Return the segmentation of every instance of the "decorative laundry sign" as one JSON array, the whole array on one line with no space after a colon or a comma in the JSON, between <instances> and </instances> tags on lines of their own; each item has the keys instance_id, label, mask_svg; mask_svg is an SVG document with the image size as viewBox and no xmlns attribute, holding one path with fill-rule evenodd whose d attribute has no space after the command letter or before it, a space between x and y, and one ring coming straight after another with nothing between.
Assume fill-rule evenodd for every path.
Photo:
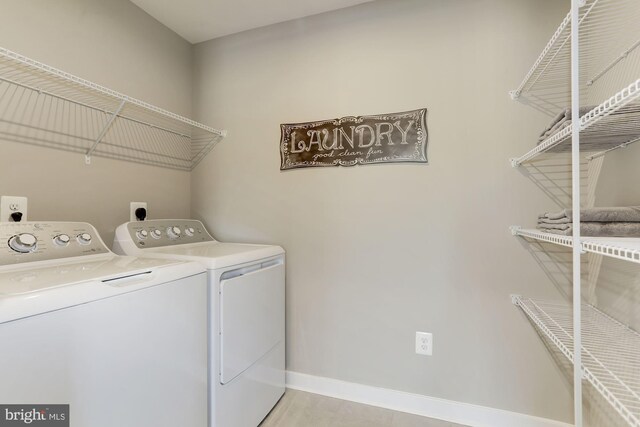
<instances>
[{"instance_id":1,"label":"decorative laundry sign","mask_svg":"<svg viewBox=\"0 0 640 427\"><path fill-rule=\"evenodd\" d=\"M404 162L427 163L426 151L428 140L426 121L426 108L405 112L379 115L352 117L312 122L281 125L281 170L308 167L333 166L348 166L390 162Z\"/></svg>"}]
</instances>

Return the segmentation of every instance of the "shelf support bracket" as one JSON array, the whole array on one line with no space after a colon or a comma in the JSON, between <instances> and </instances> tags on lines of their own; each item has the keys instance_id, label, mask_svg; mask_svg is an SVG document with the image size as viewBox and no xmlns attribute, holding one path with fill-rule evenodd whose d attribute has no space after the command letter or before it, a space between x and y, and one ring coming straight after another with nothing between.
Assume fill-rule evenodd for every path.
<instances>
[{"instance_id":1,"label":"shelf support bracket","mask_svg":"<svg viewBox=\"0 0 640 427\"><path fill-rule=\"evenodd\" d=\"M511 226L510 229L512 235L514 236L518 236L519 235L518 231L522 229L521 228L520 226Z\"/></svg>"},{"instance_id":2,"label":"shelf support bracket","mask_svg":"<svg viewBox=\"0 0 640 427\"><path fill-rule=\"evenodd\" d=\"M631 144L640 141L640 138L637 138L630 141L623 143L619 145L600 152L594 154L586 157L586 159L590 161L603 156L607 153L611 151L623 148L625 148Z\"/></svg>"},{"instance_id":3,"label":"shelf support bracket","mask_svg":"<svg viewBox=\"0 0 640 427\"><path fill-rule=\"evenodd\" d=\"M90 165L91 161L91 157L98 145L103 139L124 107L127 101L124 98L116 110L112 114L102 130L99 135L94 142L92 146L85 155L85 163Z\"/></svg>"}]
</instances>

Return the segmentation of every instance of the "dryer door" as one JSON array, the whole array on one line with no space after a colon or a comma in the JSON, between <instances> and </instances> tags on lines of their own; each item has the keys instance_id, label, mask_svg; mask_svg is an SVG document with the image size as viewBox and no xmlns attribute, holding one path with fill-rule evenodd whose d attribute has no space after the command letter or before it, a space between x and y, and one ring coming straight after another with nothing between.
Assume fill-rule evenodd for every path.
<instances>
[{"instance_id":1,"label":"dryer door","mask_svg":"<svg viewBox=\"0 0 640 427\"><path fill-rule=\"evenodd\" d=\"M279 258L226 272L221 276L220 287L220 383L226 384L250 367L284 339L285 299L285 275L283 258Z\"/></svg>"}]
</instances>

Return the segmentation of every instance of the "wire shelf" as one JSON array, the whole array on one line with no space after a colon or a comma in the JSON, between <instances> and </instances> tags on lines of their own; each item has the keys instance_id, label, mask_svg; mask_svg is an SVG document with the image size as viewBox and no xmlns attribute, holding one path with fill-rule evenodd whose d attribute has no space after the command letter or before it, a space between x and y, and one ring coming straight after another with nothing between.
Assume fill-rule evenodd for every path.
<instances>
[{"instance_id":1,"label":"wire shelf","mask_svg":"<svg viewBox=\"0 0 640 427\"><path fill-rule=\"evenodd\" d=\"M538 230L532 229L523 229L517 226L512 226L511 229L513 235L519 236L532 239L537 240L568 247L573 247L573 240L571 236L567 236L544 232Z\"/></svg>"},{"instance_id":2,"label":"wire shelf","mask_svg":"<svg viewBox=\"0 0 640 427\"><path fill-rule=\"evenodd\" d=\"M582 369L584 378L590 382L631 427L640 427L640 356L640 334L600 311L592 306L584 304L581 309L582 321ZM563 303L545 302L513 295L512 300L527 316L536 327L557 346L567 359L573 363L573 334L572 307Z\"/></svg>"},{"instance_id":3,"label":"wire shelf","mask_svg":"<svg viewBox=\"0 0 640 427\"><path fill-rule=\"evenodd\" d=\"M592 104L602 102L596 96L607 92L603 88L619 87L633 79L634 70L640 60L640 34L636 23L640 20L640 3L636 0L586 0L579 11L580 63L584 64L580 70L580 90L582 99L589 99ZM561 23L517 89L511 92L511 96L549 115L553 115L571 104L571 16L570 12Z\"/></svg>"},{"instance_id":4,"label":"wire shelf","mask_svg":"<svg viewBox=\"0 0 640 427\"><path fill-rule=\"evenodd\" d=\"M0 47L0 138L10 141L30 144L85 154L87 161L93 156L109 158L187 171L192 170L226 133L75 76Z\"/></svg>"},{"instance_id":5,"label":"wire shelf","mask_svg":"<svg viewBox=\"0 0 640 427\"><path fill-rule=\"evenodd\" d=\"M599 152L587 158L592 159L600 156L614 149L621 148L640 140L640 78L581 117L580 122L581 129L580 144L581 151L590 152ZM551 152L569 152L571 148L571 137L573 129L573 124L569 124L548 138L533 149L520 157L511 160L512 164L515 167L532 160L542 153Z\"/></svg>"},{"instance_id":6,"label":"wire shelf","mask_svg":"<svg viewBox=\"0 0 640 427\"><path fill-rule=\"evenodd\" d=\"M640 238L614 237L581 237L581 247L583 251L631 262L640 263ZM570 236L559 235L534 229L523 229L514 225L511 229L513 235L568 247L573 247L573 238Z\"/></svg>"},{"instance_id":7,"label":"wire shelf","mask_svg":"<svg viewBox=\"0 0 640 427\"><path fill-rule=\"evenodd\" d=\"M584 237L582 240L582 246L585 251L609 257L632 262L640 263L640 239L636 238L613 238L591 237Z\"/></svg>"}]
</instances>

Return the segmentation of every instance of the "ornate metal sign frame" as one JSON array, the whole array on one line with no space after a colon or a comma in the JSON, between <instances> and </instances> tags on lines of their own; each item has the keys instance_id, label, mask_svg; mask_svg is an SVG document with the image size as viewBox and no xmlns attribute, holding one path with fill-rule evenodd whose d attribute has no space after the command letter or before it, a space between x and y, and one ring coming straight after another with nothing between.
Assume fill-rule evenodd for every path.
<instances>
[{"instance_id":1,"label":"ornate metal sign frame","mask_svg":"<svg viewBox=\"0 0 640 427\"><path fill-rule=\"evenodd\" d=\"M427 155L428 133L426 122L427 108L405 112L357 117L349 116L337 119L281 125L281 138L280 149L282 170L310 167L347 166L371 164L408 162L413 163L428 163Z\"/></svg>"}]
</instances>

